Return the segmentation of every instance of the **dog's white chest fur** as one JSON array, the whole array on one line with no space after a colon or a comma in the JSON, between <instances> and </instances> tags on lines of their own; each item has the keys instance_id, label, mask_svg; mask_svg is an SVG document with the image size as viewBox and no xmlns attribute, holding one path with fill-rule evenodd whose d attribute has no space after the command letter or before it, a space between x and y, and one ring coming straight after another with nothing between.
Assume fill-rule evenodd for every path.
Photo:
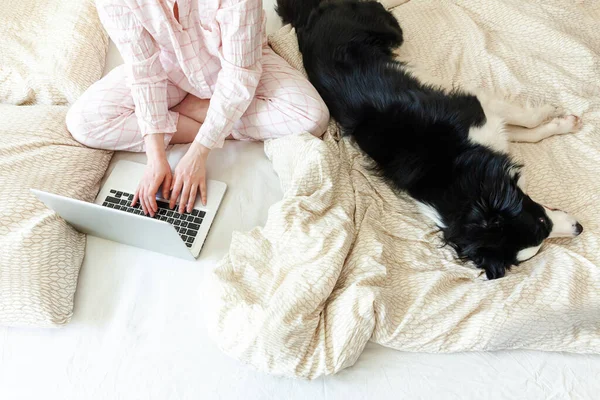
<instances>
[{"instance_id":1,"label":"dog's white chest fur","mask_svg":"<svg viewBox=\"0 0 600 400\"><path fill-rule=\"evenodd\" d=\"M486 122L483 126L471 128L469 132L469 139L473 142L503 153L508 153L508 140L505 128L505 124L502 118L494 114L486 113Z\"/></svg>"}]
</instances>

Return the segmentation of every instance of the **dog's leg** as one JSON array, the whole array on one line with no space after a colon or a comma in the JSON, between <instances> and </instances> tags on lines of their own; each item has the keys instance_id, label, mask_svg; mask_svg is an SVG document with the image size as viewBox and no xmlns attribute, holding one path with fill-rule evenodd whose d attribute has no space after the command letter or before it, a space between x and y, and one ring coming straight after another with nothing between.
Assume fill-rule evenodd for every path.
<instances>
[{"instance_id":1,"label":"dog's leg","mask_svg":"<svg viewBox=\"0 0 600 400\"><path fill-rule=\"evenodd\" d=\"M544 105L537 107L523 107L509 103L505 101L486 94L476 94L484 109L503 118L506 124L514 125L529 128L534 128L553 118L560 116L560 109L551 105Z\"/></svg>"},{"instance_id":2,"label":"dog's leg","mask_svg":"<svg viewBox=\"0 0 600 400\"><path fill-rule=\"evenodd\" d=\"M547 123L531 129L514 126L506 126L506 130L509 141L516 142L523 142L534 143L555 135L578 132L582 125L581 119L573 115L569 115L567 116L555 118Z\"/></svg>"}]
</instances>

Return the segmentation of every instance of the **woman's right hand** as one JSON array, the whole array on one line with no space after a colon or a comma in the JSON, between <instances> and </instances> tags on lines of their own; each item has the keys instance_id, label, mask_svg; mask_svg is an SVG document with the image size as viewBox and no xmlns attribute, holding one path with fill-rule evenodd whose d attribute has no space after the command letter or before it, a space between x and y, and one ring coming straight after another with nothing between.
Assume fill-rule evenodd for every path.
<instances>
[{"instance_id":1,"label":"woman's right hand","mask_svg":"<svg viewBox=\"0 0 600 400\"><path fill-rule=\"evenodd\" d=\"M134 196L131 206L134 207L139 202L145 215L154 216L158 210L156 199L156 194L162 183L162 194L164 199L169 199L170 188L172 180L172 174L170 166L167 160L164 144L164 134L155 134L145 136L146 152L148 160L144 175L139 184Z\"/></svg>"}]
</instances>

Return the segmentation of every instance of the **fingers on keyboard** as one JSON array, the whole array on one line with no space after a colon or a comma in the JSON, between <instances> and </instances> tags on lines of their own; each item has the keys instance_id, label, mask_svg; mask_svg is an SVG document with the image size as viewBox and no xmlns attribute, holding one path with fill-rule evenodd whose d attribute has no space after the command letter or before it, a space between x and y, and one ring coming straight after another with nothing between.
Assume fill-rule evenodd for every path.
<instances>
[{"instance_id":1,"label":"fingers on keyboard","mask_svg":"<svg viewBox=\"0 0 600 400\"><path fill-rule=\"evenodd\" d=\"M180 213L175 210L171 210L168 203L161 200L156 200L158 210L153 218L167 222L174 226L187 247L192 247L206 213L202 211L194 209L191 213ZM134 197L133 194L112 189L102 204L102 206L137 215L144 215L138 203L135 207L131 207L131 203Z\"/></svg>"}]
</instances>

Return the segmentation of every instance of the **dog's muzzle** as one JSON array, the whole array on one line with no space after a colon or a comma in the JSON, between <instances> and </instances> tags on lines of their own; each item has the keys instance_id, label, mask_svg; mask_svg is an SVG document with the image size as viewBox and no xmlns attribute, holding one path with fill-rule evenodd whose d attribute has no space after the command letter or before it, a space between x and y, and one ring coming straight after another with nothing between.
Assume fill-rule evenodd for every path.
<instances>
[{"instance_id":1,"label":"dog's muzzle","mask_svg":"<svg viewBox=\"0 0 600 400\"><path fill-rule=\"evenodd\" d=\"M575 237L579 235L583 232L583 227L575 218L563 211L546 207L546 213L553 224L552 230L548 238L563 237Z\"/></svg>"}]
</instances>

